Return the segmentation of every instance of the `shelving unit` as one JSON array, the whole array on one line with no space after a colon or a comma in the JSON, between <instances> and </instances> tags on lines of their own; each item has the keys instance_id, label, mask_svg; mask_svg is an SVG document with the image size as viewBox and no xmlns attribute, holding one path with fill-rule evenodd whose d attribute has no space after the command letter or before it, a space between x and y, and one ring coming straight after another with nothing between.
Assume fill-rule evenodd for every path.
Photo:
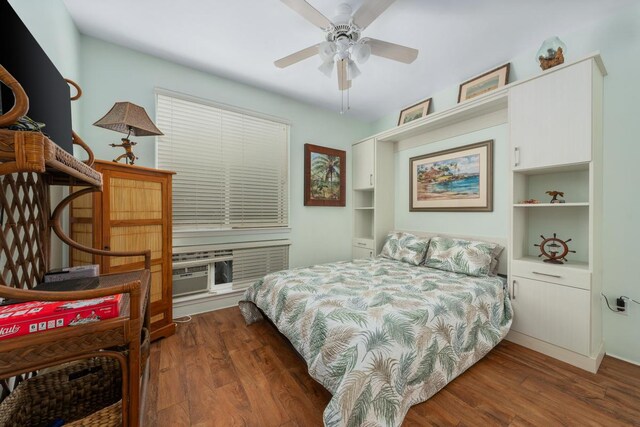
<instances>
[{"instance_id":1,"label":"shelving unit","mask_svg":"<svg viewBox=\"0 0 640 427\"><path fill-rule=\"evenodd\" d=\"M369 139L353 145L353 197L354 203L353 214L354 226L352 255L354 259L374 257L380 252L384 239L393 226L393 209L388 208L394 204L393 187L394 178L393 171L393 144L381 142L374 139Z\"/></svg>"},{"instance_id":2,"label":"shelving unit","mask_svg":"<svg viewBox=\"0 0 640 427\"><path fill-rule=\"evenodd\" d=\"M511 246L509 267L510 287L514 316L513 325L507 339L593 372L597 371L605 350L602 336L600 294L601 282L602 142L602 86L606 71L600 58L596 55L513 88L509 94L509 120L512 152L511 173ZM565 264L550 264L539 257L542 237L552 237L554 233L563 240L572 239L567 245L576 253L568 253ZM565 203L548 203L551 198L545 191L563 191ZM521 203L529 199L537 199L546 203L534 204Z\"/></svg>"},{"instance_id":3,"label":"shelving unit","mask_svg":"<svg viewBox=\"0 0 640 427\"><path fill-rule=\"evenodd\" d=\"M0 280L0 297L18 299L24 301L72 301L124 294L120 315L115 318L72 327L52 329L3 340L0 352L0 379L4 391L10 390L8 379L27 372L87 358L108 357L115 359L123 366L122 402L111 409L122 416L121 425L136 427L139 423L148 377L148 340L142 343L143 328L149 328L149 293L151 258L150 251L126 252L103 251L85 247L68 238L62 230L60 218L64 209L76 195L67 196L50 214L49 186L53 184L62 185L79 185L86 187L77 194L87 194L102 190L102 175L88 165L77 160L41 133L0 130L0 183L10 204L0 204L1 216L14 227L5 227L0 236L0 249L12 256L5 259ZM35 291L31 288L42 281L49 266L50 227L61 240L76 249L103 256L135 256L143 259L137 271L101 276L98 288L84 291L52 292ZM20 230L21 242L16 241L15 230Z\"/></svg>"},{"instance_id":4,"label":"shelving unit","mask_svg":"<svg viewBox=\"0 0 640 427\"><path fill-rule=\"evenodd\" d=\"M393 171L394 151L401 151L505 124L509 124L509 138L512 150L509 177L509 281L515 314L512 329L507 339L593 372L597 370L604 352L602 336L600 296L602 269L601 229L602 219L602 152L603 78L607 73L600 55L595 53L570 63L559 65L530 78L517 81L447 109L379 133L353 146L354 258L370 256L380 251L386 233L394 229L393 212L396 203L391 196L395 193ZM571 238L570 248L575 251L562 266L542 262L535 244L541 242L540 234L550 237L554 233L564 239ZM565 203L551 204L547 190L563 191ZM540 204L524 204L529 199L540 200ZM383 171L390 172L387 179L380 176Z\"/></svg>"}]
</instances>

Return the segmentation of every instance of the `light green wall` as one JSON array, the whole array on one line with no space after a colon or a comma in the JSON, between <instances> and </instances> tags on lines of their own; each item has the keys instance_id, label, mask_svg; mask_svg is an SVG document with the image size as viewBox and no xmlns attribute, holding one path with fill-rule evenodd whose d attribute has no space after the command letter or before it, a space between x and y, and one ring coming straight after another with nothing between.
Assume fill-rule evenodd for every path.
<instances>
[{"instance_id":1,"label":"light green wall","mask_svg":"<svg viewBox=\"0 0 640 427\"><path fill-rule=\"evenodd\" d=\"M352 201L347 196L347 207L303 207L303 147L306 142L346 150L350 160L351 143L371 133L370 124L339 114L336 106L335 112L321 109L266 91L182 66L93 38L81 36L80 50L82 83L85 94L80 101L84 119L80 128L83 137L91 146L98 158L111 159L120 152L107 145L118 141L123 135L92 126L94 122L105 114L116 101L130 101L144 107L151 118L155 117L154 87L159 87L287 119L291 124L290 147L291 164L290 177L290 216L291 234L282 236L291 238L290 266L300 266L351 258L351 246L350 239L352 224L350 206ZM143 166L154 166L155 146L153 137L137 138L136 154L140 157L139 164ZM208 240L201 238L190 242L201 244ZM350 191L350 176L347 181L347 195Z\"/></svg>"},{"instance_id":2,"label":"light green wall","mask_svg":"<svg viewBox=\"0 0 640 427\"><path fill-rule=\"evenodd\" d=\"M570 62L595 51L600 51L609 74L604 80L604 166L603 283L604 293L610 297L626 295L640 301L640 283L632 266L637 265L638 247L640 240L640 200L637 196L638 177L634 175L640 155L640 145L637 140L640 133L640 122L638 118L637 95L640 91L640 5L636 4L596 24L568 34L557 34L569 46L565 61ZM640 364L640 305L632 303L627 316L611 313L603 303L604 325L603 330L608 353ZM445 224L437 214L426 214L416 217L407 212L406 185L397 183L396 214L398 228L404 225L413 226L421 222L441 226L448 231L471 232L485 236L484 230L499 228L506 231L506 225L494 223L494 218L506 219L506 211L491 217L488 223L486 217L470 214L451 214ZM534 57L539 46L535 45L511 61L511 81L536 75L540 71ZM451 86L435 94L422 94L423 98L432 95L434 111L441 111L456 105L458 86ZM398 114L394 113L371 123L376 133L396 126ZM501 174L496 170L496 194L506 190L507 173L505 168ZM407 181L405 159L409 154L400 153L401 160L396 181ZM421 153L453 146L455 141L443 141L414 152ZM462 137L458 142L462 144L468 141Z\"/></svg>"}]
</instances>

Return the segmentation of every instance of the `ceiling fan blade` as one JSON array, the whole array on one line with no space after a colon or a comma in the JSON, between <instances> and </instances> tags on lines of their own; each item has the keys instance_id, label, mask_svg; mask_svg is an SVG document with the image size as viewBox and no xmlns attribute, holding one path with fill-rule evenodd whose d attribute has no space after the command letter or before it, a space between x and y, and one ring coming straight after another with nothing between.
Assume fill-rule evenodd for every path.
<instances>
[{"instance_id":1,"label":"ceiling fan blade","mask_svg":"<svg viewBox=\"0 0 640 427\"><path fill-rule=\"evenodd\" d=\"M368 26L390 6L395 0L367 0L363 4L356 12L353 19L356 24L362 29L366 28Z\"/></svg>"},{"instance_id":2,"label":"ceiling fan blade","mask_svg":"<svg viewBox=\"0 0 640 427\"><path fill-rule=\"evenodd\" d=\"M330 26L332 22L321 13L312 6L305 0L280 0L285 4L299 14L308 21L320 28L324 29Z\"/></svg>"},{"instance_id":3,"label":"ceiling fan blade","mask_svg":"<svg viewBox=\"0 0 640 427\"><path fill-rule=\"evenodd\" d=\"M311 57L318 54L319 44L317 44L304 49L299 51L275 61L274 65L279 68L284 68Z\"/></svg>"},{"instance_id":4,"label":"ceiling fan blade","mask_svg":"<svg viewBox=\"0 0 640 427\"><path fill-rule=\"evenodd\" d=\"M371 48L371 54L374 55L409 64L411 63L417 58L419 51L415 49L400 45L388 42L370 38L363 39Z\"/></svg>"},{"instance_id":5,"label":"ceiling fan blade","mask_svg":"<svg viewBox=\"0 0 640 427\"><path fill-rule=\"evenodd\" d=\"M347 60L343 59L338 62L337 66L338 76L338 84L339 90L343 91L350 88L352 84L351 80L347 80Z\"/></svg>"}]
</instances>

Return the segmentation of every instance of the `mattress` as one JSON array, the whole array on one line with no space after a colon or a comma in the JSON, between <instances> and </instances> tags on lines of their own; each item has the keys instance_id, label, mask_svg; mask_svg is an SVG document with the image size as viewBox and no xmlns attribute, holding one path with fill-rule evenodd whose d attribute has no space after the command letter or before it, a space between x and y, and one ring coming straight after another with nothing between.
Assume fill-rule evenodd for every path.
<instances>
[{"instance_id":1,"label":"mattress","mask_svg":"<svg viewBox=\"0 0 640 427\"><path fill-rule=\"evenodd\" d=\"M409 264L380 257L373 259L334 263L283 271L267 275L247 289L239 305L247 324L262 320L264 313L289 340L307 363L309 374L331 392L333 396L323 414L325 426L400 426L410 406L425 401L489 352L507 333L511 324L512 310L503 279L496 277L473 277Z\"/></svg>"}]
</instances>

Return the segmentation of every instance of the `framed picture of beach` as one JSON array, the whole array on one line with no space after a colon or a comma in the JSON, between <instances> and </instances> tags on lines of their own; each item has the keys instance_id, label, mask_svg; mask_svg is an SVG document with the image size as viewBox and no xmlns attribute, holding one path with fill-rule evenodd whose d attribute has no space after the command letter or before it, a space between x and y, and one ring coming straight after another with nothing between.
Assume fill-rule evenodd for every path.
<instances>
[{"instance_id":1,"label":"framed picture of beach","mask_svg":"<svg viewBox=\"0 0 640 427\"><path fill-rule=\"evenodd\" d=\"M410 211L447 211L470 212L488 212L493 211L493 139L483 142L411 158L409 162L410 175L409 204Z\"/></svg>"},{"instance_id":2,"label":"framed picture of beach","mask_svg":"<svg viewBox=\"0 0 640 427\"><path fill-rule=\"evenodd\" d=\"M346 198L346 153L345 151L309 144L305 144L304 149L304 206L345 206Z\"/></svg>"},{"instance_id":3,"label":"framed picture of beach","mask_svg":"<svg viewBox=\"0 0 640 427\"><path fill-rule=\"evenodd\" d=\"M458 103L479 96L503 86L507 84L509 78L510 62L497 68L487 72L460 85L459 90Z\"/></svg>"},{"instance_id":4,"label":"framed picture of beach","mask_svg":"<svg viewBox=\"0 0 640 427\"><path fill-rule=\"evenodd\" d=\"M429 111L431 100L430 98L406 108L401 111L398 122L398 126L408 123L412 121L423 117L427 115Z\"/></svg>"}]
</instances>

